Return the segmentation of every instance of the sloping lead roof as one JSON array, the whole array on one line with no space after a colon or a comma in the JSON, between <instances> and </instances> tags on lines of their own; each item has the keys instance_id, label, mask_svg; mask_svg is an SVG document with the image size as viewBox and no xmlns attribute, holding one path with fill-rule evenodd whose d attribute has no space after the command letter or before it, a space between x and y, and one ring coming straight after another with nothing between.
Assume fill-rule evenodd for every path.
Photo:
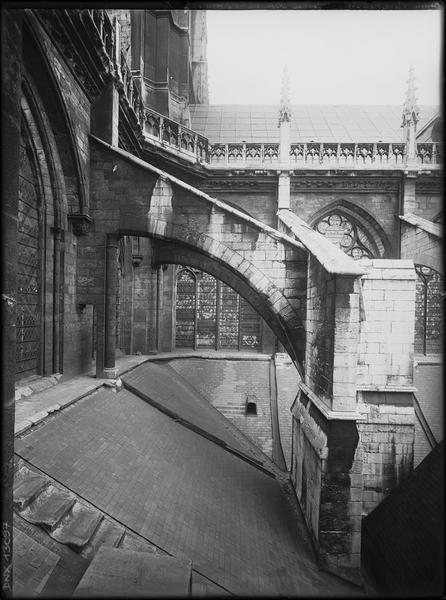
<instances>
[{"instance_id":1,"label":"sloping lead roof","mask_svg":"<svg viewBox=\"0 0 446 600\"><path fill-rule=\"evenodd\" d=\"M389 143L403 142L402 115L402 107L398 105L292 105L293 114L291 125L291 142L370 142L382 141ZM190 105L191 121L191 129L208 138L211 143L240 143L244 141L251 143L267 142L272 143L279 142L278 116L279 110L278 105ZM417 128L419 132L439 111L439 106L420 106L420 120Z\"/></svg>"}]
</instances>

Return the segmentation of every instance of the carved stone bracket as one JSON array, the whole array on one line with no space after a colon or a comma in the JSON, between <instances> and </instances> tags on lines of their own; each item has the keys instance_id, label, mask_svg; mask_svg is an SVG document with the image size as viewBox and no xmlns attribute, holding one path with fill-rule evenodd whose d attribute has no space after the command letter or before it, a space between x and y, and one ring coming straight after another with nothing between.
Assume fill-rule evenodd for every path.
<instances>
[{"instance_id":1,"label":"carved stone bracket","mask_svg":"<svg viewBox=\"0 0 446 600\"><path fill-rule=\"evenodd\" d=\"M143 258L142 254L132 254L132 263L135 268L140 266L141 263L143 259Z\"/></svg>"},{"instance_id":2,"label":"carved stone bracket","mask_svg":"<svg viewBox=\"0 0 446 600\"><path fill-rule=\"evenodd\" d=\"M90 227L93 222L93 220L89 215L85 214L78 213L68 214L68 220L72 225L72 229L73 233L77 236L82 236L87 235L90 231Z\"/></svg>"}]
</instances>

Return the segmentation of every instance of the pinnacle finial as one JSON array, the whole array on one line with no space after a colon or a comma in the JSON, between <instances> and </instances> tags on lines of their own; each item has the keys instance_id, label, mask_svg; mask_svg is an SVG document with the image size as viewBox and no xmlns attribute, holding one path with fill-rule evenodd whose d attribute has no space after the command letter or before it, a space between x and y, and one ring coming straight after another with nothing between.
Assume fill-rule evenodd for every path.
<instances>
[{"instance_id":1,"label":"pinnacle finial","mask_svg":"<svg viewBox=\"0 0 446 600\"><path fill-rule=\"evenodd\" d=\"M280 100L279 121L279 127L281 122L286 121L290 122L291 116L291 109L289 93L289 82L288 69L286 65L285 65L283 70L282 81L281 96Z\"/></svg>"},{"instance_id":2,"label":"pinnacle finial","mask_svg":"<svg viewBox=\"0 0 446 600\"><path fill-rule=\"evenodd\" d=\"M412 123L416 124L419 119L419 109L417 103L417 99L415 95L415 90L417 89L415 85L415 78L414 69L413 65L410 65L409 72L409 78L407 81L408 86L407 89L405 102L403 106L403 126Z\"/></svg>"},{"instance_id":3,"label":"pinnacle finial","mask_svg":"<svg viewBox=\"0 0 446 600\"><path fill-rule=\"evenodd\" d=\"M282 79L281 98L281 105L288 105L289 103L289 80L288 69L286 65L285 65L283 69Z\"/></svg>"}]
</instances>

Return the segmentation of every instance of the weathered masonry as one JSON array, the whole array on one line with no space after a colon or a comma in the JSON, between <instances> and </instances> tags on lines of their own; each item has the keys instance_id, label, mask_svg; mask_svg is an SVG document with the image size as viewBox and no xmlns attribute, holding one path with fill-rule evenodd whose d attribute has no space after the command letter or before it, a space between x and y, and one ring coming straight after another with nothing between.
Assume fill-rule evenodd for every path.
<instances>
[{"instance_id":1,"label":"weathered masonry","mask_svg":"<svg viewBox=\"0 0 446 600\"><path fill-rule=\"evenodd\" d=\"M3 213L4 231L4 398L8 398L5 426L11 435L15 383L26 377L62 374L65 379L88 370L94 360L98 378L116 378L115 349L129 354L166 352L182 348L289 353L299 372L299 391L289 416L293 429L291 477L323 568L356 582L360 581L361 520L411 471L414 460L413 355L439 353L442 337L441 193L440 176L442 153L438 109L416 106L412 71L402 116L399 107L329 107L317 115L311 108L291 106L285 77L280 106L213 107L207 101L206 24L204 11L151 10L45 9L3 10L3 67L5 174ZM357 139L330 124L345 121L347 109L362 133ZM11 487L11 443L8 445L5 483Z\"/></svg>"}]
</instances>

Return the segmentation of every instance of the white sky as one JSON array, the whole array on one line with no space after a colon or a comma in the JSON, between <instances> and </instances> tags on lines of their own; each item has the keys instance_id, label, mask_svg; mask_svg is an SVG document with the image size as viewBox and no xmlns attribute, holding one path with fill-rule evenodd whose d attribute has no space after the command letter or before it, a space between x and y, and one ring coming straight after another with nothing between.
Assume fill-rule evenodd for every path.
<instances>
[{"instance_id":1,"label":"white sky","mask_svg":"<svg viewBox=\"0 0 446 600\"><path fill-rule=\"evenodd\" d=\"M442 22L442 10L211 10L207 11L208 35L208 60L210 99L211 104L279 104L283 66L288 66L292 104L393 104L400 105L404 102L410 63L415 67L418 104L440 104L440 85Z\"/></svg>"}]
</instances>

